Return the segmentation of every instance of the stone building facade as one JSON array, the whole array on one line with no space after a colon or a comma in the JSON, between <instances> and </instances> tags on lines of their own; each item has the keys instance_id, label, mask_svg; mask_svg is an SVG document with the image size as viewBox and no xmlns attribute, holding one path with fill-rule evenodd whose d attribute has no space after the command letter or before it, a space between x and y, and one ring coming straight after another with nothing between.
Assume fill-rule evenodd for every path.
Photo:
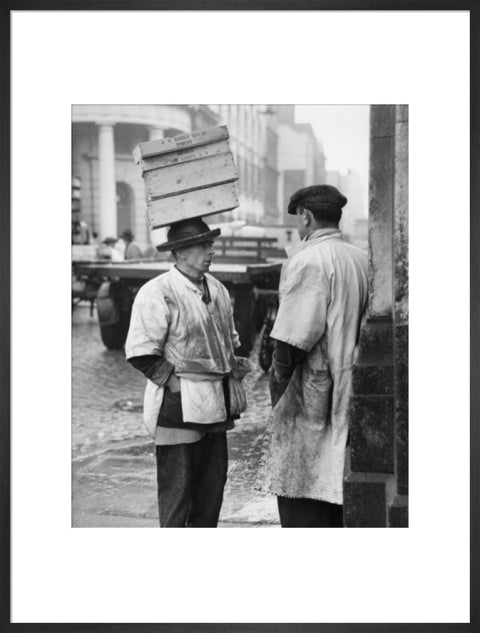
<instances>
[{"instance_id":1,"label":"stone building facade","mask_svg":"<svg viewBox=\"0 0 480 633\"><path fill-rule=\"evenodd\" d=\"M326 183L326 177L325 164L326 160L322 146L309 123L295 123L294 105L275 105L278 140L278 161L279 179L278 186L279 212L276 223L288 226L296 226L296 219L287 213L289 197L297 190L308 185Z\"/></svg>"},{"instance_id":2,"label":"stone building facade","mask_svg":"<svg viewBox=\"0 0 480 633\"><path fill-rule=\"evenodd\" d=\"M327 171L326 178L326 184L330 184L338 188L348 198L348 203L343 212L340 227L345 238L352 243L365 250L368 248L368 243L366 227L368 223L367 214L365 207L363 198L364 191L362 182L359 173L354 170L350 169L344 175L337 171Z\"/></svg>"},{"instance_id":3,"label":"stone building facade","mask_svg":"<svg viewBox=\"0 0 480 633\"><path fill-rule=\"evenodd\" d=\"M277 157L277 137L275 129L274 112L269 105L251 105L247 104L231 105L224 104L208 106L219 116L220 123L227 125L230 135L230 146L232 150L239 175L238 185L239 197L239 206L230 216L219 216L214 219L219 222L234 218L243 220L249 224L263 224L269 215L277 213L278 203L276 195L277 189L278 173L276 169Z\"/></svg>"},{"instance_id":4,"label":"stone building facade","mask_svg":"<svg viewBox=\"0 0 480 633\"><path fill-rule=\"evenodd\" d=\"M206 106L164 105L73 105L72 110L72 176L81 180L81 216L102 239L109 236L116 237L126 228L130 228L141 243L150 243L150 231L146 214L145 189L139 167L133 162L132 151L138 143L190 131L196 129L218 125L218 116Z\"/></svg>"},{"instance_id":5,"label":"stone building facade","mask_svg":"<svg viewBox=\"0 0 480 633\"><path fill-rule=\"evenodd\" d=\"M369 197L369 302L366 321L361 330L358 356L353 373L353 395L350 416L350 436L349 457L344 485L344 513L347 527L408 527L408 227L408 106L372 106L370 118L370 174Z\"/></svg>"},{"instance_id":6,"label":"stone building facade","mask_svg":"<svg viewBox=\"0 0 480 633\"><path fill-rule=\"evenodd\" d=\"M211 223L221 223L235 218L256 225L290 225L293 219L284 213L286 200L298 186L325 181L325 157L310 124L294 124L294 106L248 105L223 105L74 105L72 109L72 177L81 180L81 216L101 240L109 236L116 237L126 228L131 228L140 244L163 241L164 231L151 233L146 212L145 189L139 167L133 162L132 151L138 143L204 128L227 124L230 135L230 145L238 171L239 207L231 213L210 217Z\"/></svg>"},{"instance_id":7,"label":"stone building facade","mask_svg":"<svg viewBox=\"0 0 480 633\"><path fill-rule=\"evenodd\" d=\"M235 156L240 178L239 182L240 204L238 209L233 212L233 218L244 219L247 223L271 226L295 226L295 221L286 211L289 197L298 188L318 182L326 182L325 159L322 146L316 137L311 124L295 124L295 105L232 105L210 106L220 117L222 122L228 126L231 138L231 146Z\"/></svg>"}]
</instances>

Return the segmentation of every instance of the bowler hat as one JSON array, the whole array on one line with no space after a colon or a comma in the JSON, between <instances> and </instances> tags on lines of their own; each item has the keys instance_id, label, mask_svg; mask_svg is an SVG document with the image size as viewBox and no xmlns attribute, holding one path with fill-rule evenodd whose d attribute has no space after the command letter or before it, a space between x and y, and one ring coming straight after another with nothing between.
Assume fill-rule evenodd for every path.
<instances>
[{"instance_id":1,"label":"bowler hat","mask_svg":"<svg viewBox=\"0 0 480 633\"><path fill-rule=\"evenodd\" d=\"M346 205L347 201L346 197L342 195L338 189L331 185L314 185L297 190L291 197L288 206L288 214L296 214L296 208L300 205L308 209L321 214L323 210L327 215L336 210L341 215L341 208Z\"/></svg>"},{"instance_id":2,"label":"bowler hat","mask_svg":"<svg viewBox=\"0 0 480 633\"><path fill-rule=\"evenodd\" d=\"M213 239L219 236L221 232L219 228L211 230L205 222L199 217L190 219L179 221L172 224L167 235L168 241L157 246L158 251L174 250L199 244Z\"/></svg>"}]
</instances>

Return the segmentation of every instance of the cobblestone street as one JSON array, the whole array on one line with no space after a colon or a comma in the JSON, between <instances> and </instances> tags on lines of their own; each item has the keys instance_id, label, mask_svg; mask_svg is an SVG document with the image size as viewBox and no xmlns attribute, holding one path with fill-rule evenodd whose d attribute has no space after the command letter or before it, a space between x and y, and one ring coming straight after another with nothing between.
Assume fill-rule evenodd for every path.
<instances>
[{"instance_id":1,"label":"cobblestone street","mask_svg":"<svg viewBox=\"0 0 480 633\"><path fill-rule=\"evenodd\" d=\"M125 361L123 350L107 350L101 341L96 313L90 318L89 306L81 304L73 309L72 318L72 488L73 505L72 522L74 527L154 527L158 525L156 499L155 464L153 443L142 426L142 406L145 378ZM275 499L252 490L260 454L260 445L264 427L269 411L268 376L258 367L255 348L251 357L254 370L244 378L250 407L238 422L235 430L229 433L229 473L219 527L279 527Z\"/></svg>"}]
</instances>

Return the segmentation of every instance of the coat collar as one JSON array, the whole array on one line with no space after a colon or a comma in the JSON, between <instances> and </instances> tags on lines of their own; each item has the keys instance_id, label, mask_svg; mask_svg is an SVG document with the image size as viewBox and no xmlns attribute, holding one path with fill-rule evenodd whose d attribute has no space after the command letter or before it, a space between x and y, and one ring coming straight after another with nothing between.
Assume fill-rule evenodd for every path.
<instances>
[{"instance_id":1,"label":"coat collar","mask_svg":"<svg viewBox=\"0 0 480 633\"><path fill-rule=\"evenodd\" d=\"M338 228L326 228L322 229L317 229L302 239L300 243L286 248L287 257L290 259L298 252L306 248L317 244L331 238L343 239L341 232Z\"/></svg>"},{"instance_id":2,"label":"coat collar","mask_svg":"<svg viewBox=\"0 0 480 633\"><path fill-rule=\"evenodd\" d=\"M193 292L203 296L202 290L185 275L178 270L175 266L172 266L169 271L169 275L170 273L174 279L176 284L179 283L185 288ZM207 282L210 294L212 298L216 294L216 290L214 284L212 284L212 277L208 273L204 273L204 278Z\"/></svg>"},{"instance_id":3,"label":"coat collar","mask_svg":"<svg viewBox=\"0 0 480 633\"><path fill-rule=\"evenodd\" d=\"M318 229L314 231L305 237L302 241L303 242L307 243L321 239L326 239L334 237L342 238L342 234L338 228L325 228L323 229Z\"/></svg>"}]
</instances>

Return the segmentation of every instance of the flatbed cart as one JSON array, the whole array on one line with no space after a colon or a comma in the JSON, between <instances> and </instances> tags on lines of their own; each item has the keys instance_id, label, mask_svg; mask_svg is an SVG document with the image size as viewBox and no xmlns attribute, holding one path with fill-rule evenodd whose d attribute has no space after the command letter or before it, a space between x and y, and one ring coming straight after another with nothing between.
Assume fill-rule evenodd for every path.
<instances>
[{"instance_id":1,"label":"flatbed cart","mask_svg":"<svg viewBox=\"0 0 480 633\"><path fill-rule=\"evenodd\" d=\"M140 287L149 280L169 270L174 263L170 261L130 261L120 263L76 261L72 262L74 278L86 284L90 291L96 286L97 290L95 300L99 321L101 338L105 346L110 349L121 349L124 345L128 331L132 306L136 294ZM262 327L273 296L277 292L282 260L265 262L240 263L214 262L210 268L210 273L225 285L230 294L234 310L234 318L242 345L239 354L246 355L251 351L256 334Z\"/></svg>"}]
</instances>

